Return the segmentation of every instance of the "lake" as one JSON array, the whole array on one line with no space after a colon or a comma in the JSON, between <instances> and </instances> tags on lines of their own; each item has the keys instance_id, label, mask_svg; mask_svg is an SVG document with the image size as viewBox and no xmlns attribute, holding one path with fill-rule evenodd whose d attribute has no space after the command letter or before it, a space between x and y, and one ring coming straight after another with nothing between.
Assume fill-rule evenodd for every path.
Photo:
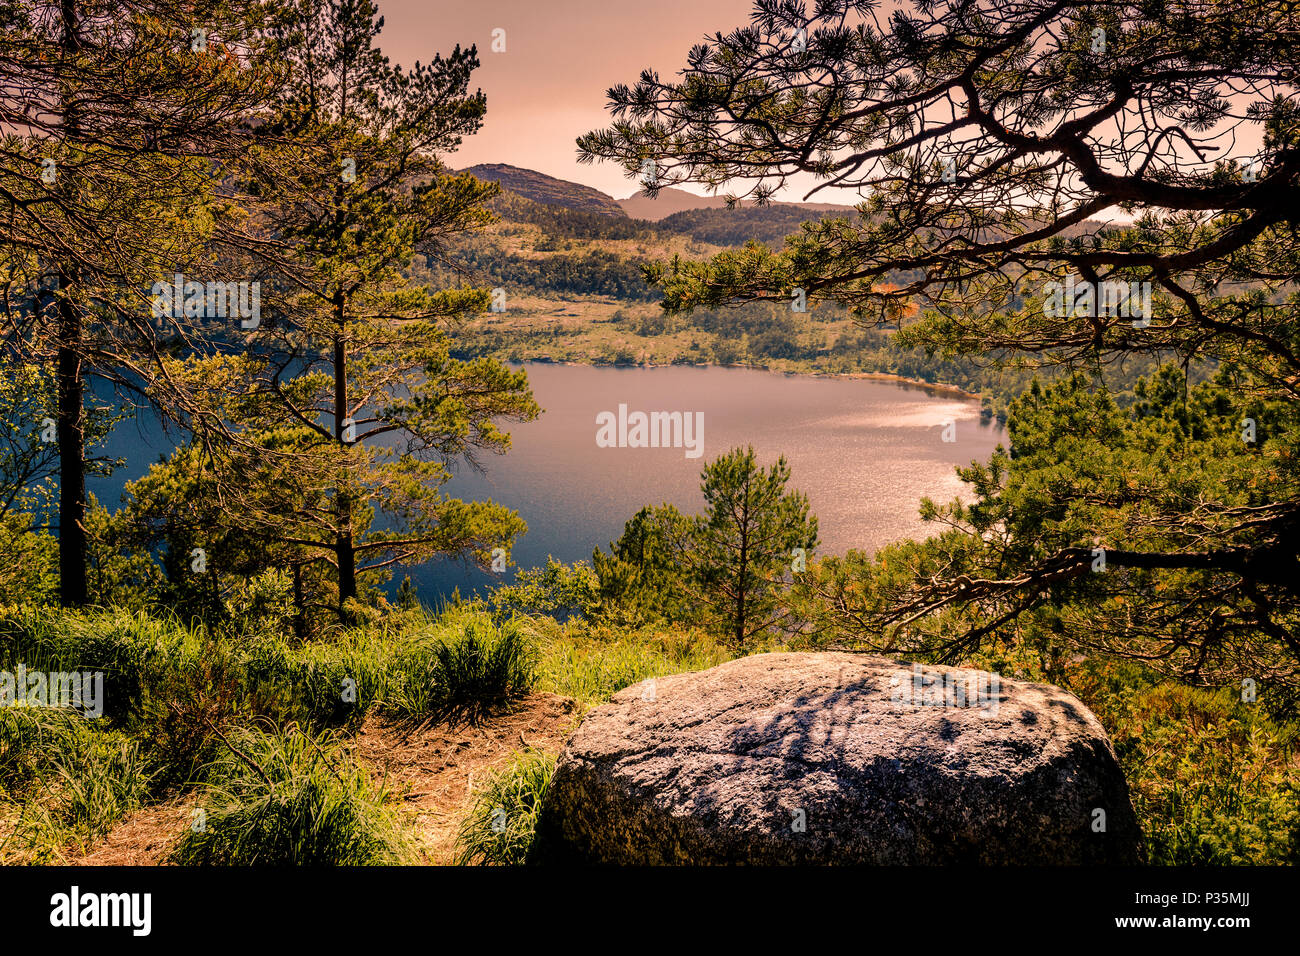
<instances>
[{"instance_id":1,"label":"lake","mask_svg":"<svg viewBox=\"0 0 1300 956\"><path fill-rule=\"evenodd\" d=\"M932 532L916 515L922 496L948 501L964 489L953 467L986 458L1006 436L997 422L981 422L978 401L887 380L821 378L715 367L611 368L528 363L526 367L536 399L545 411L537 421L512 427L513 447L506 456L485 456L486 475L462 466L444 491L465 499L492 499L518 511L530 527L512 553L520 568L542 565L549 554L565 562L589 558L593 549L617 539L625 522L644 505L669 502L690 513L703 507L699 487L702 465L734 447L752 444L764 465L785 454L792 472L791 486L806 493L819 520L820 553L842 553L852 548L873 551L890 542ZM89 487L108 507L115 507L124 482L137 477L171 447L152 417L122 423L106 445L107 454L128 460L112 478L90 480ZM450 560L395 572L394 587L407 572L426 602L459 588L465 594L502 578ZM674 438L698 440L696 447L626 447L638 442L635 413L680 412L689 417L682 424L702 422L702 434L676 432ZM623 405L625 447L603 447L597 440L599 414L619 419ZM602 436L617 440L616 426Z\"/></svg>"}]
</instances>

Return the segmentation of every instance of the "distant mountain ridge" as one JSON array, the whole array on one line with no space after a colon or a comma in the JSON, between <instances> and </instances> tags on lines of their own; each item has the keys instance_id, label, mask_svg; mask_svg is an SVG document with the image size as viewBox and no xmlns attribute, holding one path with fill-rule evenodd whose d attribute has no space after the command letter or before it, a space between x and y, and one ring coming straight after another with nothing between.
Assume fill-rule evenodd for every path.
<instances>
[{"instance_id":1,"label":"distant mountain ridge","mask_svg":"<svg viewBox=\"0 0 1300 956\"><path fill-rule=\"evenodd\" d=\"M557 239L600 238L615 240L646 239L655 234L680 235L721 247L737 247L751 240L777 245L806 222L837 216L857 217L855 207L843 204L774 202L762 207L741 203L729 210L722 196L699 196L684 190L665 186L653 200L641 191L619 201L595 188L507 164L479 164L462 171L501 185L505 193L491 204L506 220L534 223ZM1090 219L1064 231L1067 238L1083 234L1103 224Z\"/></svg>"},{"instance_id":2,"label":"distant mountain ridge","mask_svg":"<svg viewBox=\"0 0 1300 956\"><path fill-rule=\"evenodd\" d=\"M725 200L720 197L702 197L686 191L670 187L663 187L655 198L651 198L642 192L638 192L617 201L626 214L634 218L650 221L658 221L676 213L700 209L725 208Z\"/></svg>"},{"instance_id":3,"label":"distant mountain ridge","mask_svg":"<svg viewBox=\"0 0 1300 956\"><path fill-rule=\"evenodd\" d=\"M654 199L639 191L617 202L628 216L649 221L659 221L679 213L705 209L721 209L726 207L726 200L719 196L699 196L688 191L664 186ZM824 203L794 203L774 202L769 206L801 209L809 213L839 212L846 213L852 210L852 205ZM740 203L738 209L756 209L752 204Z\"/></svg>"},{"instance_id":4,"label":"distant mountain ridge","mask_svg":"<svg viewBox=\"0 0 1300 956\"><path fill-rule=\"evenodd\" d=\"M718 196L700 196L684 190L665 186L653 200L640 191L620 200L592 187L508 164L478 164L465 170L480 179L499 183L503 188L533 202L615 218L629 217L649 222L658 222L680 213L688 213L700 210L726 210L726 200ZM850 205L823 203L773 203L769 206L782 223L792 218L796 209L810 219L819 218L826 213L848 213L853 209ZM738 208L749 211L750 221L764 218L763 213L751 204L741 203Z\"/></svg>"},{"instance_id":5,"label":"distant mountain ridge","mask_svg":"<svg viewBox=\"0 0 1300 956\"><path fill-rule=\"evenodd\" d=\"M463 170L482 180L497 182L504 188L535 202L619 218L627 215L618 202L606 194L591 187L549 176L532 170L504 164L480 164Z\"/></svg>"}]
</instances>

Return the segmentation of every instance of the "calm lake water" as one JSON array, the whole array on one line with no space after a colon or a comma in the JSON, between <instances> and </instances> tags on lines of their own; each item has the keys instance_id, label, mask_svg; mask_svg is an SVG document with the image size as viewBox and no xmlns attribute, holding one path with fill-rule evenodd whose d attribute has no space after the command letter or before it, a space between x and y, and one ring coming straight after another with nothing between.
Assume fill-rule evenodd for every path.
<instances>
[{"instance_id":1,"label":"calm lake water","mask_svg":"<svg viewBox=\"0 0 1300 956\"><path fill-rule=\"evenodd\" d=\"M704 463L734 447L752 444L764 465L785 454L792 471L791 485L807 494L819 521L820 553L842 553L852 548L872 551L895 540L931 533L916 514L923 495L946 502L963 490L953 467L986 458L1006 436L998 424L980 422L979 403L893 382L802 377L744 369L678 367L652 368L598 368L530 363L525 367L543 414L537 421L512 427L513 449L505 456L485 456L486 475L462 467L444 490L465 499L489 498L518 511L530 527L512 554L520 568L544 564L548 554L566 562L589 558L594 547L606 547L621 534L624 523L644 505L671 502L688 513L701 509L700 476ZM617 414L621 403L629 411L703 413L703 457L689 458L684 448L599 447L597 417L602 411ZM137 477L172 446L153 420L144 417L122 424L108 443L107 453L128 461L111 479L91 480L90 488L109 508L116 507L124 482ZM396 571L394 586L407 572L426 602L459 586L463 594L502 579L450 560ZM947 421L955 441L942 441Z\"/></svg>"}]
</instances>

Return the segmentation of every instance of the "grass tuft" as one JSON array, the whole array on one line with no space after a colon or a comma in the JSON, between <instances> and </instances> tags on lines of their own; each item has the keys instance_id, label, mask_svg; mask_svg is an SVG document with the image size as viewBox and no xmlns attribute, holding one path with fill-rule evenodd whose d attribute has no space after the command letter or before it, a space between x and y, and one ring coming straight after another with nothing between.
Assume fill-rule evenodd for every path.
<instances>
[{"instance_id":1,"label":"grass tuft","mask_svg":"<svg viewBox=\"0 0 1300 956\"><path fill-rule=\"evenodd\" d=\"M209 770L205 811L173 850L173 861L183 865L291 865L346 866L402 863L408 858L397 817L385 804L386 793L328 737L317 739L293 726L278 734L255 728L241 730L223 741L226 750Z\"/></svg>"},{"instance_id":2,"label":"grass tuft","mask_svg":"<svg viewBox=\"0 0 1300 956\"><path fill-rule=\"evenodd\" d=\"M512 621L497 627L481 616L464 619L456 633L430 642L418 644L406 650L393 665L396 675L386 706L390 713L413 719L476 723L489 715L505 709L530 692L536 682L536 665L533 650L521 627Z\"/></svg>"},{"instance_id":3,"label":"grass tuft","mask_svg":"<svg viewBox=\"0 0 1300 956\"><path fill-rule=\"evenodd\" d=\"M0 707L0 862L42 863L64 861L69 847L87 848L106 835L119 820L140 806L151 782L138 740L66 711L32 707Z\"/></svg>"},{"instance_id":4,"label":"grass tuft","mask_svg":"<svg viewBox=\"0 0 1300 956\"><path fill-rule=\"evenodd\" d=\"M456 865L494 864L499 865L522 865L527 861L545 794L556 766L556 755L531 749L519 755L510 767L493 775L478 795L472 809L462 823L458 835Z\"/></svg>"}]
</instances>

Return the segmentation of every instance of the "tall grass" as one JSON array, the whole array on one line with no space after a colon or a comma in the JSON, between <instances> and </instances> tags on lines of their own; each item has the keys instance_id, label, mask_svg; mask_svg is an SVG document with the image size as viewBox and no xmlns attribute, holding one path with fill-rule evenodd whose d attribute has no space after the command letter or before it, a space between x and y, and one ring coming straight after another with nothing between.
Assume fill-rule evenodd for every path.
<instances>
[{"instance_id":1,"label":"tall grass","mask_svg":"<svg viewBox=\"0 0 1300 956\"><path fill-rule=\"evenodd\" d=\"M397 817L385 804L385 792L329 738L317 739L293 726L281 734L254 728L244 729L229 737L225 751L209 772L203 813L173 850L173 861L187 865L315 865L338 866L401 863L408 857Z\"/></svg>"},{"instance_id":2,"label":"tall grass","mask_svg":"<svg viewBox=\"0 0 1300 956\"><path fill-rule=\"evenodd\" d=\"M486 612L475 608L449 608L437 615L409 611L393 617L400 626L384 622L335 634L331 640L295 646L273 635L216 636L202 628L121 611L61 612L24 608L0 608L0 668L23 663L31 670L103 670L106 714L111 722L135 731L149 731L172 718L178 698L201 710L222 699L228 711L265 716L279 723L298 723L316 728L358 726L370 708L382 701L390 713L446 720L478 719L526 695L535 683L536 655L531 641L516 621L495 626Z\"/></svg>"},{"instance_id":3,"label":"tall grass","mask_svg":"<svg viewBox=\"0 0 1300 956\"><path fill-rule=\"evenodd\" d=\"M587 707L601 702L616 690L650 677L713 666L732 655L702 634L650 628L635 632L519 616L496 624L488 608L468 603L432 612L413 610L332 634L328 640L300 644L270 633L230 634L122 610L69 612L44 608L0 607L0 669L103 670L105 718L97 720L39 710L0 709L0 862L65 861L71 848L96 841L133 809L176 789L200 788L205 827L182 835L173 858L182 863L384 863L407 859L401 828L364 766L353 763L327 732L352 732L372 710L411 721L478 721L510 707L536 688L574 697ZM463 861L522 862L554 758L531 753L489 786L462 834ZM272 726L304 728L280 734L259 729Z\"/></svg>"},{"instance_id":4,"label":"tall grass","mask_svg":"<svg viewBox=\"0 0 1300 956\"><path fill-rule=\"evenodd\" d=\"M93 733L86 740L86 746L59 752L51 760L51 773L44 782L47 795L45 803L73 832L83 848L87 848L99 839L108 834L116 823L140 805L149 783L149 776L137 741L117 733Z\"/></svg>"},{"instance_id":5,"label":"tall grass","mask_svg":"<svg viewBox=\"0 0 1300 956\"><path fill-rule=\"evenodd\" d=\"M29 607L5 608L0 615L0 666L10 668L22 662L29 670L82 670L103 672L105 716L118 723L138 719L152 682L162 673L191 667L201 659L206 640L202 630L176 621L150 617L144 614L121 611L69 613Z\"/></svg>"},{"instance_id":6,"label":"tall grass","mask_svg":"<svg viewBox=\"0 0 1300 956\"><path fill-rule=\"evenodd\" d=\"M478 794L471 810L462 823L458 835L455 861L457 865L493 864L500 865L521 865L526 862L534 840L536 825L550 780L555 770L556 755L531 749L519 755L508 768L493 775Z\"/></svg>"},{"instance_id":7,"label":"tall grass","mask_svg":"<svg viewBox=\"0 0 1300 956\"><path fill-rule=\"evenodd\" d=\"M118 821L141 805L151 779L138 740L72 713L37 707L0 707L0 862L59 862L73 846L85 849L107 834Z\"/></svg>"},{"instance_id":8,"label":"tall grass","mask_svg":"<svg viewBox=\"0 0 1300 956\"><path fill-rule=\"evenodd\" d=\"M603 703L615 692L649 678L709 668L732 658L735 652L703 633L650 627L631 632L603 628L594 630L569 626L551 627L543 639L538 689L572 697L586 708Z\"/></svg>"},{"instance_id":9,"label":"tall grass","mask_svg":"<svg viewBox=\"0 0 1300 956\"><path fill-rule=\"evenodd\" d=\"M530 641L516 621L509 621L496 628L487 618L465 617L459 628L433 640L412 646L393 661L392 670L394 677L385 705L387 711L405 718L474 723L513 704L528 693L536 683L536 661Z\"/></svg>"},{"instance_id":10,"label":"tall grass","mask_svg":"<svg viewBox=\"0 0 1300 956\"><path fill-rule=\"evenodd\" d=\"M75 721L83 719L69 712L48 708L26 707L0 707L0 790L13 793L23 789L48 765L51 755L62 749L76 732Z\"/></svg>"}]
</instances>

